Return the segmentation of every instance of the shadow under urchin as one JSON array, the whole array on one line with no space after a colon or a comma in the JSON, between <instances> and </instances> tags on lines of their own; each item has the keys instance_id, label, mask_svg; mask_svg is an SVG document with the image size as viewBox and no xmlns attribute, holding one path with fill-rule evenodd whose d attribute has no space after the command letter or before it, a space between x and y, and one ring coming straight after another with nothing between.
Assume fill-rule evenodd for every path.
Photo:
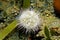
<instances>
[{"instance_id":1,"label":"shadow under urchin","mask_svg":"<svg viewBox=\"0 0 60 40\"><path fill-rule=\"evenodd\" d=\"M23 34L28 36L28 35L31 35L32 36L36 35L38 32L42 30L38 27L38 30L37 31L36 30L34 31L33 30L30 30L30 32L29 31L28 32L26 28L24 28L24 27L19 25L17 27L20 27L20 28L17 28L20 36L20 34ZM27 32L26 32L27 31Z\"/></svg>"}]
</instances>

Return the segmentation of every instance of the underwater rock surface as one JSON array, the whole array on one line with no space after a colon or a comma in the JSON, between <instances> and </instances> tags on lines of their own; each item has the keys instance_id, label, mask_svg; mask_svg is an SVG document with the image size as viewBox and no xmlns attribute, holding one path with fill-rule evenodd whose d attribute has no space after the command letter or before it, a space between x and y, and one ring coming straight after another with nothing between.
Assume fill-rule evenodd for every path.
<instances>
[{"instance_id":1,"label":"underwater rock surface","mask_svg":"<svg viewBox=\"0 0 60 40\"><path fill-rule=\"evenodd\" d=\"M41 40L46 40L46 37L44 33L44 27L47 26L48 26L49 31L51 28L55 31L57 31L56 35L57 33L58 35L59 36L54 35L53 37L52 34L50 38L53 40L60 40L60 32L58 28L60 28L60 19L55 16L54 11L53 4L53 0L33 0L32 2L33 6L32 4L34 10L39 11L40 12L40 16L43 20L44 21L42 25L41 26L41 31L37 32L39 33L35 35L36 37L35 38L40 37L38 36L42 36L44 38ZM2 1L4 0L0 0L0 33L1 31L2 30L14 20L16 20L14 19L18 16L16 15L19 15L20 9L20 1L17 1L18 2L16 3L13 2L17 2L14 0L9 0L11 1L7 0ZM5 40L27 40L29 38L25 36L23 35L24 34L20 35L20 39L18 35L19 35L19 34L15 28L16 31L12 32L9 36L4 39ZM37 38L36 40L38 40ZM3 25L3 26L2 27L2 25ZM34 40L35 40L36 39L34 39Z\"/></svg>"}]
</instances>

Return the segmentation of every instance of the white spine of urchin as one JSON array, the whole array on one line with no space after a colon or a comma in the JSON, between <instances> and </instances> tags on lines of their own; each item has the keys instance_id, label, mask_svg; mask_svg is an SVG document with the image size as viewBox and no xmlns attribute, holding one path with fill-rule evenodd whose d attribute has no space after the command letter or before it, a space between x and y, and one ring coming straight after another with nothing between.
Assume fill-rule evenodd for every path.
<instances>
[{"instance_id":1,"label":"white spine of urchin","mask_svg":"<svg viewBox=\"0 0 60 40\"><path fill-rule=\"evenodd\" d=\"M26 29L26 33L29 32L33 31L34 32L38 30L41 24L41 17L40 19L39 14L32 10L26 10L24 11L23 11L21 15L19 17L19 26L18 27L19 29L24 28Z\"/></svg>"}]
</instances>

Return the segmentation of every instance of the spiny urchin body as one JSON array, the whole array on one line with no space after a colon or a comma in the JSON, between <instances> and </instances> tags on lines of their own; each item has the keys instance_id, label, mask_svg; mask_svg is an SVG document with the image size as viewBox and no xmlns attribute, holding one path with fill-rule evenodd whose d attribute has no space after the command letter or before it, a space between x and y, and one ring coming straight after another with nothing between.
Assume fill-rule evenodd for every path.
<instances>
[{"instance_id":1,"label":"spiny urchin body","mask_svg":"<svg viewBox=\"0 0 60 40\"><path fill-rule=\"evenodd\" d=\"M26 10L24 11L23 11L21 15L19 17L19 24L18 28L21 29L25 29L23 30L26 34L27 33L35 32L39 30L39 26L41 23L41 17L40 19L39 14L32 10Z\"/></svg>"}]
</instances>

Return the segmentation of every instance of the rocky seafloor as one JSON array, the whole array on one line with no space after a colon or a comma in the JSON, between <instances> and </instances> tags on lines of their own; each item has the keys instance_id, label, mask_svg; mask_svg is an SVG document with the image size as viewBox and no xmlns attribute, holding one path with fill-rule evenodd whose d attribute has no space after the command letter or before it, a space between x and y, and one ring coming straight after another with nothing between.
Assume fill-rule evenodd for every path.
<instances>
[{"instance_id":1,"label":"rocky seafloor","mask_svg":"<svg viewBox=\"0 0 60 40\"><path fill-rule=\"evenodd\" d=\"M44 27L47 26L47 27L50 32L49 32L51 40L60 40L60 19L57 17L56 17L54 13L53 0L34 0L36 1L33 0L32 3L33 9L39 12L40 14L40 16L43 20L43 24L41 26L41 31L37 32L39 33L35 35L37 36L33 39L35 40L39 40L38 38L41 36L41 37L45 37L40 40L47 40L46 39L46 37L44 31ZM16 20L14 19L18 16L16 15L19 15L20 9L19 9L19 3L14 3L16 0L12 0L8 1L10 0L3 1L5 0L1 0L0 3L0 33L1 31L2 30L7 26L14 20ZM26 36L22 34L21 36L20 34L20 39L18 35L19 35L17 31L16 32L16 28L14 32L13 31L9 34L11 35L9 35L3 40L28 40L28 35L26 38ZM17 6L16 4L17 4L18 4ZM7 5L7 3L8 3L8 4ZM52 33L52 31L53 31L53 32ZM47 31L47 33L48 33L48 32ZM36 39L36 37L37 37L37 38Z\"/></svg>"}]
</instances>

